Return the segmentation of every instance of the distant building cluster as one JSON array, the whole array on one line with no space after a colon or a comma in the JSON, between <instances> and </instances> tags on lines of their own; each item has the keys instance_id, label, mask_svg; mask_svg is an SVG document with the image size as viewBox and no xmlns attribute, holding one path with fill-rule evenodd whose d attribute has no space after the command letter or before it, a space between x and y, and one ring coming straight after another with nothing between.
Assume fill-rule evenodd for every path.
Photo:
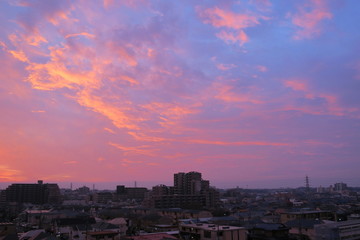
<instances>
[{"instance_id":1,"label":"distant building cluster","mask_svg":"<svg viewBox=\"0 0 360 240\"><path fill-rule=\"evenodd\" d=\"M328 186L330 187L326 187L326 188L321 186L316 189L316 190L318 193L333 192L337 192L341 193L346 191L347 190L348 190L347 184L345 183L339 182L341 183L336 183L333 185Z\"/></svg>"},{"instance_id":2,"label":"distant building cluster","mask_svg":"<svg viewBox=\"0 0 360 240\"><path fill-rule=\"evenodd\" d=\"M339 182L329 187L313 189L307 176L305 186L294 189L242 189L238 187L231 189L213 189L208 180L204 180L200 172L175 172L172 186L160 185L153 186L151 190L143 187L118 185L114 190L98 190L84 186L74 189L60 189L56 183L45 183L41 180L32 184L13 184L0 192L0 240L37 240L62 239L93 240L101 239L124 240L297 240L360 240L360 188L349 187L346 183Z\"/></svg>"}]
</instances>

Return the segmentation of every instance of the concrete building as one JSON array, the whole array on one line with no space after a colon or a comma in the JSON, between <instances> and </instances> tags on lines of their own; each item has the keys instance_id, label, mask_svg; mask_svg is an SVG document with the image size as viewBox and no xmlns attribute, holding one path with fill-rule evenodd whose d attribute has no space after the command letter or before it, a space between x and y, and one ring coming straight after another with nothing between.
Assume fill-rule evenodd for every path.
<instances>
[{"instance_id":1,"label":"concrete building","mask_svg":"<svg viewBox=\"0 0 360 240\"><path fill-rule=\"evenodd\" d=\"M203 186L204 184L203 182L201 173L192 171L194 172L190 172L186 173L181 172L174 174L174 194L183 195L191 195L200 194Z\"/></svg>"},{"instance_id":2,"label":"concrete building","mask_svg":"<svg viewBox=\"0 0 360 240\"><path fill-rule=\"evenodd\" d=\"M126 187L122 185L118 185L116 189L116 198L122 199L123 200L128 199L132 199L136 200L141 201L145 198L145 194L149 191L148 190L147 188L139 187Z\"/></svg>"},{"instance_id":3,"label":"concrete building","mask_svg":"<svg viewBox=\"0 0 360 240\"><path fill-rule=\"evenodd\" d=\"M290 228L289 231L289 236L297 237L295 238L297 239L305 239L314 240L316 239L315 234L315 226L321 224L325 223L324 222L323 220L313 219L299 219L295 220L292 220L286 223L285 225Z\"/></svg>"},{"instance_id":4,"label":"concrete building","mask_svg":"<svg viewBox=\"0 0 360 240\"><path fill-rule=\"evenodd\" d=\"M356 240L360 239L360 220L348 220L350 221L336 222L328 223L317 225L315 225L315 239L318 240L340 240L344 239L349 240Z\"/></svg>"},{"instance_id":5,"label":"concrete building","mask_svg":"<svg viewBox=\"0 0 360 240\"><path fill-rule=\"evenodd\" d=\"M7 202L27 203L36 204L45 204L49 203L51 204L60 203L61 199L60 190L57 184L52 184L48 183L44 184L40 179L37 184L13 184L6 188L5 193L5 198Z\"/></svg>"},{"instance_id":6,"label":"concrete building","mask_svg":"<svg viewBox=\"0 0 360 240\"><path fill-rule=\"evenodd\" d=\"M332 212L326 211L300 211L298 212L284 212L280 214L280 222L283 223L287 223L288 221L302 219L311 219L328 220L332 220L334 219L334 215Z\"/></svg>"},{"instance_id":7,"label":"concrete building","mask_svg":"<svg viewBox=\"0 0 360 240\"><path fill-rule=\"evenodd\" d=\"M340 182L342 183L335 183L334 186L334 190L337 192L342 192L347 189L347 184Z\"/></svg>"},{"instance_id":8,"label":"concrete building","mask_svg":"<svg viewBox=\"0 0 360 240\"><path fill-rule=\"evenodd\" d=\"M208 180L203 180L200 172L191 172L185 173L182 172L174 174L174 188L163 185L154 186L152 191L147 197L144 202L144 206L152 208L174 208L193 209L214 208L218 205L220 201L219 192L214 189L215 188L210 188L210 184Z\"/></svg>"},{"instance_id":9,"label":"concrete building","mask_svg":"<svg viewBox=\"0 0 360 240\"><path fill-rule=\"evenodd\" d=\"M114 199L114 194L111 192L97 192L92 195L92 198L94 203L107 204L113 201Z\"/></svg>"},{"instance_id":10,"label":"concrete building","mask_svg":"<svg viewBox=\"0 0 360 240\"><path fill-rule=\"evenodd\" d=\"M161 195L159 196L152 196L150 204L151 204L151 207L156 208L173 208L192 209L201 209L205 206L206 202L205 196L203 195Z\"/></svg>"},{"instance_id":11,"label":"concrete building","mask_svg":"<svg viewBox=\"0 0 360 240\"><path fill-rule=\"evenodd\" d=\"M284 225L285 224L275 223L260 223L248 228L249 233L248 236L248 240L289 240L289 228Z\"/></svg>"},{"instance_id":12,"label":"concrete building","mask_svg":"<svg viewBox=\"0 0 360 240\"><path fill-rule=\"evenodd\" d=\"M246 229L242 227L228 226L219 225L211 224L204 224L200 223L196 224L189 224L181 223L179 227L181 239L190 240L247 240L247 233Z\"/></svg>"}]
</instances>

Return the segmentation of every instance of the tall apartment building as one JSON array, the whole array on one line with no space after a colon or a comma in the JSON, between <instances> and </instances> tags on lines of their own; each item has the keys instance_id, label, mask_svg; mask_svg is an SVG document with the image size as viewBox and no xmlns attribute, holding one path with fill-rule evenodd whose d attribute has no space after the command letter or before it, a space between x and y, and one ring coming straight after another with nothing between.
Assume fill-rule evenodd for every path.
<instances>
[{"instance_id":1,"label":"tall apartment building","mask_svg":"<svg viewBox=\"0 0 360 240\"><path fill-rule=\"evenodd\" d=\"M175 194L184 195L192 195L201 194L201 191L206 184L209 185L209 181L202 180L202 176L201 173L197 172L193 172L185 173L182 172L174 174L174 192Z\"/></svg>"},{"instance_id":2,"label":"tall apartment building","mask_svg":"<svg viewBox=\"0 0 360 240\"><path fill-rule=\"evenodd\" d=\"M5 198L7 202L29 203L36 204L57 203L61 202L60 190L57 184L52 184L48 183L44 184L40 179L37 184L13 184L8 187L5 191Z\"/></svg>"},{"instance_id":3,"label":"tall apartment building","mask_svg":"<svg viewBox=\"0 0 360 240\"><path fill-rule=\"evenodd\" d=\"M334 190L338 192L341 192L347 189L347 184L340 182L342 183L335 183L334 186Z\"/></svg>"},{"instance_id":4,"label":"tall apartment building","mask_svg":"<svg viewBox=\"0 0 360 240\"><path fill-rule=\"evenodd\" d=\"M219 194L214 188L210 188L210 184L208 180L203 180L201 173L197 172L190 172L186 173L180 172L175 174L174 175L174 187L167 187L163 185L154 187L153 190L149 196L144 202L144 205L155 208L176 208L191 209L214 208L219 202Z\"/></svg>"}]
</instances>

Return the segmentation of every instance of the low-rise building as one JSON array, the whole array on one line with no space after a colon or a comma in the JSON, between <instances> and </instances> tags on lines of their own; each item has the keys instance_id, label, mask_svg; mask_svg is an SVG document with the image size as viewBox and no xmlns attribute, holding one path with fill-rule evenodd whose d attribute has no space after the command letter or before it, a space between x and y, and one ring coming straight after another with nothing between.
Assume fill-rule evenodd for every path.
<instances>
[{"instance_id":1,"label":"low-rise building","mask_svg":"<svg viewBox=\"0 0 360 240\"><path fill-rule=\"evenodd\" d=\"M181 238L187 240L243 240L247 240L247 232L245 228L241 227L229 226L210 224L199 223L197 224L191 224L181 223L179 227L180 233Z\"/></svg>"},{"instance_id":2,"label":"low-rise building","mask_svg":"<svg viewBox=\"0 0 360 240\"><path fill-rule=\"evenodd\" d=\"M360 239L360 220L348 220L350 221L335 222L318 225L315 226L315 239L318 240L338 240L342 239L351 240L356 240Z\"/></svg>"},{"instance_id":3,"label":"low-rise building","mask_svg":"<svg viewBox=\"0 0 360 240\"><path fill-rule=\"evenodd\" d=\"M284 225L285 224L275 223L258 223L260 224L256 224L253 226L248 228L249 233L248 236L248 240L275 240L273 239L280 240L288 240L289 238L289 228Z\"/></svg>"},{"instance_id":4,"label":"low-rise building","mask_svg":"<svg viewBox=\"0 0 360 240\"><path fill-rule=\"evenodd\" d=\"M334 219L334 215L332 212L326 211L321 211L315 210L317 211L308 211L288 212L284 212L280 214L280 221L281 223L285 223L292 220L301 219L311 219L328 220L332 220Z\"/></svg>"},{"instance_id":5,"label":"low-rise building","mask_svg":"<svg viewBox=\"0 0 360 240\"><path fill-rule=\"evenodd\" d=\"M315 240L315 226L321 224L325 223L324 222L323 220L311 219L300 219L296 220L292 220L284 224L291 229L289 229L289 235L297 238L298 239L306 239Z\"/></svg>"}]
</instances>

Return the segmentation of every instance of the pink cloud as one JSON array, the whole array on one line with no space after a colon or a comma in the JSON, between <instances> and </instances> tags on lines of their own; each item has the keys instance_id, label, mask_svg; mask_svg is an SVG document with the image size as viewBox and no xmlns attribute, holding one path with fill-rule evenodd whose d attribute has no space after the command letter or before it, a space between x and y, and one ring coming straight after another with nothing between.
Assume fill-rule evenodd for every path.
<instances>
[{"instance_id":1,"label":"pink cloud","mask_svg":"<svg viewBox=\"0 0 360 240\"><path fill-rule=\"evenodd\" d=\"M30 112L35 113L46 113L46 111L44 110L33 110Z\"/></svg>"},{"instance_id":2,"label":"pink cloud","mask_svg":"<svg viewBox=\"0 0 360 240\"><path fill-rule=\"evenodd\" d=\"M234 33L223 30L216 34L216 36L224 41L224 42L229 43L234 43L239 42L240 47L241 46L245 43L249 41L247 36L244 31L240 30L240 31Z\"/></svg>"},{"instance_id":3,"label":"pink cloud","mask_svg":"<svg viewBox=\"0 0 360 240\"><path fill-rule=\"evenodd\" d=\"M88 38L95 38L95 35L85 32L82 32L80 33L67 34L65 37L65 38L69 38L73 37L84 36Z\"/></svg>"},{"instance_id":4,"label":"pink cloud","mask_svg":"<svg viewBox=\"0 0 360 240\"><path fill-rule=\"evenodd\" d=\"M283 110L287 111L288 110L294 110L299 111L310 114L317 115L327 115L342 116L347 115L352 116L357 113L357 108L342 107L337 96L333 94L323 93L325 92L316 91L310 87L308 83L309 81L305 79L290 79L292 80L287 80L283 83L286 87L290 88L298 93L298 97L300 98L302 97L314 101L319 99L323 100L323 105L318 105L320 104L315 105L299 106L294 103L290 103L288 100L286 105Z\"/></svg>"},{"instance_id":5,"label":"pink cloud","mask_svg":"<svg viewBox=\"0 0 360 240\"><path fill-rule=\"evenodd\" d=\"M159 142L168 141L168 139L160 137L154 136L153 134L151 135L146 134L143 132L128 132L128 134L134 138L134 139L138 141L153 142Z\"/></svg>"},{"instance_id":6,"label":"pink cloud","mask_svg":"<svg viewBox=\"0 0 360 240\"><path fill-rule=\"evenodd\" d=\"M256 68L258 71L263 72L267 72L268 70L269 69L265 66L261 65L257 65Z\"/></svg>"},{"instance_id":7,"label":"pink cloud","mask_svg":"<svg viewBox=\"0 0 360 240\"><path fill-rule=\"evenodd\" d=\"M220 70L225 71L238 67L234 64L226 64L218 63L220 64L216 64L216 67Z\"/></svg>"},{"instance_id":8,"label":"pink cloud","mask_svg":"<svg viewBox=\"0 0 360 240\"><path fill-rule=\"evenodd\" d=\"M109 128L104 128L104 130L110 133L114 134L117 133L113 130Z\"/></svg>"},{"instance_id":9,"label":"pink cloud","mask_svg":"<svg viewBox=\"0 0 360 240\"><path fill-rule=\"evenodd\" d=\"M295 26L299 28L293 37L297 40L314 38L320 34L322 30L320 23L325 20L332 18L332 14L329 10L327 6L327 1L323 0L309 0L307 3L299 7L298 12L292 16L292 22Z\"/></svg>"},{"instance_id":10,"label":"pink cloud","mask_svg":"<svg viewBox=\"0 0 360 240\"><path fill-rule=\"evenodd\" d=\"M284 83L285 86L297 91L308 91L308 87L306 82L303 80L286 80Z\"/></svg>"},{"instance_id":11,"label":"pink cloud","mask_svg":"<svg viewBox=\"0 0 360 240\"><path fill-rule=\"evenodd\" d=\"M132 154L139 155L153 156L157 155L155 153L156 150L151 148L151 147L146 145L133 147L123 146L122 145L110 142L109 141L109 145L116 147L118 149L122 150L124 153L124 155L134 155Z\"/></svg>"},{"instance_id":12,"label":"pink cloud","mask_svg":"<svg viewBox=\"0 0 360 240\"><path fill-rule=\"evenodd\" d=\"M221 9L217 7L213 7L215 8L209 8L199 12L200 17L202 18L204 23L210 24L215 27L218 28L224 27L226 28L239 30L245 28L253 26L259 24L257 17L251 15L243 14L238 14L231 11Z\"/></svg>"},{"instance_id":13,"label":"pink cloud","mask_svg":"<svg viewBox=\"0 0 360 240\"><path fill-rule=\"evenodd\" d=\"M232 142L218 141L206 140L196 139L192 139L187 141L191 143L202 144L214 145L231 146L248 146L252 145L259 146L287 146L291 144L286 143L271 142L255 141L242 141Z\"/></svg>"},{"instance_id":14,"label":"pink cloud","mask_svg":"<svg viewBox=\"0 0 360 240\"><path fill-rule=\"evenodd\" d=\"M214 87L216 90L215 98L228 103L246 103L259 104L263 104L264 102L258 99L250 93L244 92L239 91L239 93L236 93L234 87L233 87L229 85L215 84Z\"/></svg>"},{"instance_id":15,"label":"pink cloud","mask_svg":"<svg viewBox=\"0 0 360 240\"><path fill-rule=\"evenodd\" d=\"M249 39L246 33L242 30L260 24L259 19L268 19L262 16L258 17L252 14L239 14L232 11L228 10L221 9L217 7L212 8L208 8L204 10L200 10L198 7L198 13L200 17L204 23L209 24L217 28L224 29L215 35L227 43L234 43L238 42L242 45L250 40Z\"/></svg>"},{"instance_id":16,"label":"pink cloud","mask_svg":"<svg viewBox=\"0 0 360 240\"><path fill-rule=\"evenodd\" d=\"M65 161L64 164L76 164L79 162L77 161Z\"/></svg>"}]
</instances>

